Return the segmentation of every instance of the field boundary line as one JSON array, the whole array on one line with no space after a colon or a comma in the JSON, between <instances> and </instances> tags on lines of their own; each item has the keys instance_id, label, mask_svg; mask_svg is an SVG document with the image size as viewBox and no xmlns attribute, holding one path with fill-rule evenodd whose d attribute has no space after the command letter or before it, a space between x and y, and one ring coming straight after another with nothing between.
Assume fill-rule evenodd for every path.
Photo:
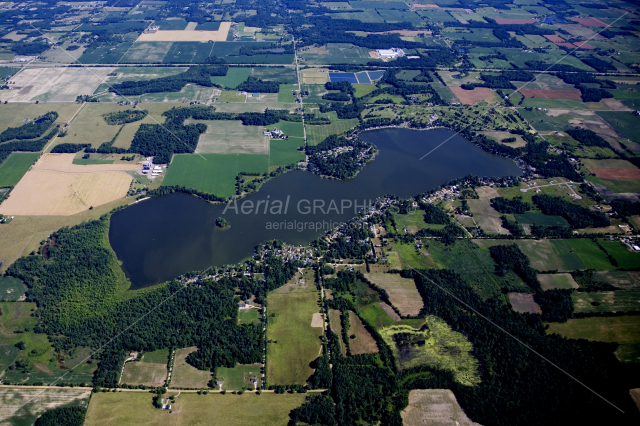
<instances>
[{"instance_id":1,"label":"field boundary line","mask_svg":"<svg viewBox=\"0 0 640 426\"><path fill-rule=\"evenodd\" d=\"M466 126L445 140L419 159L422 160L454 137L458 135L463 131L469 128L478 119L485 116L490 109L487 109L487 112L476 117ZM603 31L609 28L614 24L620 19L630 13L627 11L608 25L592 35L592 36L583 43L585 43L589 41L598 35ZM575 52L580 47L575 47L572 51L568 52L559 59L544 70L543 73L547 72L556 65L568 56ZM525 83L522 87L518 88L507 96L512 96L517 93L529 84L537 79L537 77Z\"/></svg>"},{"instance_id":2,"label":"field boundary line","mask_svg":"<svg viewBox=\"0 0 640 426\"><path fill-rule=\"evenodd\" d=\"M539 357L576 382L622 413L626 414L624 411L602 396L560 367L528 345L481 313L446 289L426 276L417 269L411 267L412 270L431 283L471 311L492 325Z\"/></svg>"},{"instance_id":3,"label":"field boundary line","mask_svg":"<svg viewBox=\"0 0 640 426\"><path fill-rule=\"evenodd\" d=\"M157 120L148 112L145 116L151 118L156 124L160 126L189 149L192 154L196 154L203 158L206 162L207 160L203 156L195 152L195 148L193 149L181 139ZM82 66L82 68L89 70L95 77L100 78L97 74L92 71L91 68L82 63L77 59L73 58L73 56L65 50L65 53L69 56L76 62ZM50 42L52 42L52 40L44 34L37 28L30 24L30 26L41 34L45 38ZM131 102L127 96L119 94L128 102ZM110 88L114 88L111 84L107 83L103 83L108 85ZM114 65L118 65L117 63ZM196 146L197 149L197 143Z\"/></svg>"}]
</instances>

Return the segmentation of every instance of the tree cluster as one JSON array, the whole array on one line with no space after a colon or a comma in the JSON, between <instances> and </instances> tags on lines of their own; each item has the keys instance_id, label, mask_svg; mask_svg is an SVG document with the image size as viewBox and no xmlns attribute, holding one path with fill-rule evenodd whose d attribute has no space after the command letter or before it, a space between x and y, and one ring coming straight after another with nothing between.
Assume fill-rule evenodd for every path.
<instances>
[{"instance_id":1,"label":"tree cluster","mask_svg":"<svg viewBox=\"0 0 640 426\"><path fill-rule=\"evenodd\" d=\"M578 229L585 228L593 228L606 227L610 225L610 221L603 213L586 208L568 201L560 197L556 197L544 194L540 195L535 195L531 198L538 208L546 215L555 215L564 217L570 224L574 228Z\"/></svg>"}]
</instances>

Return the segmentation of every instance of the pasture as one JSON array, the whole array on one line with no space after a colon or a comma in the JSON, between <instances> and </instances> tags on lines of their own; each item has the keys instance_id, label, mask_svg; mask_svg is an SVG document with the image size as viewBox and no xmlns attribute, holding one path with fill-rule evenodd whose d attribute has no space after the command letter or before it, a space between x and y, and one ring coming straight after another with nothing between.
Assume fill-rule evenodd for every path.
<instances>
[{"instance_id":1,"label":"pasture","mask_svg":"<svg viewBox=\"0 0 640 426\"><path fill-rule=\"evenodd\" d=\"M21 86L22 90L0 91L0 101L19 102L32 102L38 100L48 102L74 102L78 95L91 94L114 69L109 67L94 68L88 69L80 67L76 68L60 67L62 68L30 68L26 69L13 78L17 87Z\"/></svg>"},{"instance_id":2,"label":"pasture","mask_svg":"<svg viewBox=\"0 0 640 426\"><path fill-rule=\"evenodd\" d=\"M261 126L244 126L240 120L187 120L186 124L203 123L207 125L207 131L203 134L201 134L196 148L195 153L200 154L250 154L267 155L269 152L269 137L263 134L264 128Z\"/></svg>"},{"instance_id":3,"label":"pasture","mask_svg":"<svg viewBox=\"0 0 640 426\"><path fill-rule=\"evenodd\" d=\"M614 313L621 312L640 311L640 290L636 289L631 289L627 290L622 290L602 292L576 292L572 293L572 298L574 306L574 311L578 313L599 313L610 312Z\"/></svg>"},{"instance_id":4,"label":"pasture","mask_svg":"<svg viewBox=\"0 0 640 426\"><path fill-rule=\"evenodd\" d=\"M414 389L409 392L408 401L408 405L401 413L404 426L421 426L425 424L448 426L452 425L461 426L473 426L477 425L468 418L458 403L455 396L451 390L445 389Z\"/></svg>"},{"instance_id":5,"label":"pasture","mask_svg":"<svg viewBox=\"0 0 640 426\"><path fill-rule=\"evenodd\" d=\"M640 253L636 252L632 252L624 245L619 241L610 241L602 239L598 241L604 247L608 254L612 256L617 263L619 268L628 269L637 268L640 263Z\"/></svg>"},{"instance_id":6,"label":"pasture","mask_svg":"<svg viewBox=\"0 0 640 426\"><path fill-rule=\"evenodd\" d=\"M13 302L18 301L24 298L25 293L27 289L26 285L20 279L13 277L4 276L0 276L0 301Z\"/></svg>"},{"instance_id":7,"label":"pasture","mask_svg":"<svg viewBox=\"0 0 640 426\"><path fill-rule=\"evenodd\" d=\"M367 63L376 60L369 55L369 49L344 43L331 43L318 47L311 47L300 54L305 59L307 64L326 65L337 63L368 64Z\"/></svg>"},{"instance_id":8,"label":"pasture","mask_svg":"<svg viewBox=\"0 0 640 426\"><path fill-rule=\"evenodd\" d=\"M560 289L575 289L579 288L578 284L576 283L571 274L567 273L559 273L557 274L538 274L537 276L543 290Z\"/></svg>"},{"instance_id":9,"label":"pasture","mask_svg":"<svg viewBox=\"0 0 640 426\"><path fill-rule=\"evenodd\" d=\"M72 164L75 154L47 154L24 176L0 207L0 212L9 215L70 215L125 197L132 181L132 177L125 171L138 169L137 165L109 164L81 166Z\"/></svg>"},{"instance_id":10,"label":"pasture","mask_svg":"<svg viewBox=\"0 0 640 426\"><path fill-rule=\"evenodd\" d=\"M69 121L76 112L81 107L77 104L73 103L52 103L46 104L10 103L2 106L0 117L0 132L10 127L18 127L25 123L23 120L28 119L32 120L37 117L42 115L50 111L56 111L59 115L57 123Z\"/></svg>"},{"instance_id":11,"label":"pasture","mask_svg":"<svg viewBox=\"0 0 640 426\"><path fill-rule=\"evenodd\" d=\"M187 348L177 349L175 353L174 366L172 371L170 384L171 388L199 389L206 388L212 377L210 371L199 370L186 362L187 355L198 350L196 346Z\"/></svg>"},{"instance_id":12,"label":"pasture","mask_svg":"<svg viewBox=\"0 0 640 426\"><path fill-rule=\"evenodd\" d=\"M478 225L482 229L487 233L492 234L509 235L509 231L502 227L501 214L491 207L490 199L494 198L499 196L497 191L493 188L487 187L480 187L477 191L480 198L467 200L470 210L473 214L474 219Z\"/></svg>"},{"instance_id":13,"label":"pasture","mask_svg":"<svg viewBox=\"0 0 640 426\"><path fill-rule=\"evenodd\" d=\"M420 365L426 365L450 371L457 382L469 386L480 382L480 377L478 371L478 362L471 353L473 348L470 342L460 333L453 331L446 322L436 316L427 316L421 329L417 329L408 325L398 324L379 330L383 338L393 351L398 365L402 370Z\"/></svg>"},{"instance_id":14,"label":"pasture","mask_svg":"<svg viewBox=\"0 0 640 426\"><path fill-rule=\"evenodd\" d=\"M294 138L286 140L278 140L274 139L269 142L270 148L270 155L269 166L284 166L297 163L305 160L306 156L304 151L300 151L297 149L304 146L304 140L301 138Z\"/></svg>"},{"instance_id":15,"label":"pasture","mask_svg":"<svg viewBox=\"0 0 640 426\"><path fill-rule=\"evenodd\" d=\"M131 385L144 385L152 387L156 387L163 386L167 377L167 363L158 363L133 361L125 363L121 378L119 383L125 383Z\"/></svg>"},{"instance_id":16,"label":"pasture","mask_svg":"<svg viewBox=\"0 0 640 426\"><path fill-rule=\"evenodd\" d=\"M538 314L542 313L540 306L534 301L534 294L518 293L509 293L508 295L510 304L515 312L522 313L527 313Z\"/></svg>"},{"instance_id":17,"label":"pasture","mask_svg":"<svg viewBox=\"0 0 640 426\"><path fill-rule=\"evenodd\" d=\"M69 389L9 388L0 388L0 418L4 424L22 426L33 425L39 416L46 411L57 407L66 406L78 406L87 407L91 394L90 390L67 388Z\"/></svg>"},{"instance_id":18,"label":"pasture","mask_svg":"<svg viewBox=\"0 0 640 426\"><path fill-rule=\"evenodd\" d=\"M587 239L570 239L566 241L575 251L588 269L605 270L613 270L617 268L610 263L605 252L599 248L597 244L591 240Z\"/></svg>"},{"instance_id":19,"label":"pasture","mask_svg":"<svg viewBox=\"0 0 640 426\"><path fill-rule=\"evenodd\" d=\"M235 194L235 180L237 175L243 172L258 173L267 173L269 157L265 155L239 154L205 154L201 155L189 154L176 154L173 158L163 182L165 186L180 185L222 197L229 197Z\"/></svg>"},{"instance_id":20,"label":"pasture","mask_svg":"<svg viewBox=\"0 0 640 426\"><path fill-rule=\"evenodd\" d=\"M227 390L242 390L246 389L250 390L254 390L254 385L251 381L252 378L257 379L257 385L259 389L262 385L261 370L261 364L251 364L245 365L238 364L232 368L218 367L215 372L216 381L223 381L222 389ZM216 389L217 389L217 386L212 386Z\"/></svg>"},{"instance_id":21,"label":"pasture","mask_svg":"<svg viewBox=\"0 0 640 426\"><path fill-rule=\"evenodd\" d=\"M423 302L413 280L401 277L399 274L381 273L371 273L365 275L370 281L387 291L391 303L400 311L403 316L415 316L419 314L420 310L423 306Z\"/></svg>"},{"instance_id":22,"label":"pasture","mask_svg":"<svg viewBox=\"0 0 640 426\"><path fill-rule=\"evenodd\" d=\"M306 125L307 139L307 143L310 145L317 145L331 135L340 135L353 128L358 125L358 119L338 119L336 113L333 111L325 114L315 113L319 116L327 116L331 121L331 123L326 125Z\"/></svg>"},{"instance_id":23,"label":"pasture","mask_svg":"<svg viewBox=\"0 0 640 426\"><path fill-rule=\"evenodd\" d=\"M267 325L266 337L268 341L267 348L267 385L288 384L304 384L314 371L308 364L320 356L322 328L312 327L313 314L319 312L318 300L319 296L314 286L310 286L304 291L279 292L282 288L268 294Z\"/></svg>"},{"instance_id":24,"label":"pasture","mask_svg":"<svg viewBox=\"0 0 640 426\"><path fill-rule=\"evenodd\" d=\"M348 311L349 319L349 323L350 327L348 332L350 341L349 346L353 355L376 353L379 351L375 340L371 335L359 317L352 311Z\"/></svg>"},{"instance_id":25,"label":"pasture","mask_svg":"<svg viewBox=\"0 0 640 426\"><path fill-rule=\"evenodd\" d=\"M249 424L258 424L266 426L281 426L287 424L290 411L303 403L305 398L304 394L289 394L279 395L272 393L265 393L259 396L249 392L242 395L223 395L217 394L199 395L195 393L180 393L172 407L172 413L154 408L152 404L152 395L146 392L122 392L120 393L97 393L92 396L85 422L86 426L103 426L118 424L142 424L158 426L179 424L192 425L211 424L212 419L224 419L225 426L241 426ZM178 394L171 391L167 396Z\"/></svg>"},{"instance_id":26,"label":"pasture","mask_svg":"<svg viewBox=\"0 0 640 426\"><path fill-rule=\"evenodd\" d=\"M5 161L0 164L0 187L7 186L15 186L39 157L41 153L12 153Z\"/></svg>"}]
</instances>

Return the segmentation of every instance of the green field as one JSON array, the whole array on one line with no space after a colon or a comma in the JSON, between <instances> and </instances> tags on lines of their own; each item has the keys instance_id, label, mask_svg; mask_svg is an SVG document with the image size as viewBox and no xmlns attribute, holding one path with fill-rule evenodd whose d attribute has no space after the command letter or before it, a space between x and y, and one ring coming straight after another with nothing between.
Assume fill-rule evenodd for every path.
<instances>
[{"instance_id":1,"label":"green field","mask_svg":"<svg viewBox=\"0 0 640 426\"><path fill-rule=\"evenodd\" d=\"M635 142L640 142L640 136L637 131L638 127L638 118L629 111L598 111L597 114L623 136Z\"/></svg>"},{"instance_id":2,"label":"green field","mask_svg":"<svg viewBox=\"0 0 640 426\"><path fill-rule=\"evenodd\" d=\"M200 389L208 387L208 383L212 380L211 372L200 370L187 363L186 359L189 354L197 350L197 347L190 347L176 350L173 370L172 373L170 385L173 388Z\"/></svg>"},{"instance_id":3,"label":"green field","mask_svg":"<svg viewBox=\"0 0 640 426\"><path fill-rule=\"evenodd\" d=\"M567 220L560 216L546 215L540 212L532 212L530 211L523 214L514 214L515 219L521 224L525 224L543 226L570 226Z\"/></svg>"},{"instance_id":4,"label":"green field","mask_svg":"<svg viewBox=\"0 0 640 426\"><path fill-rule=\"evenodd\" d=\"M0 187L7 186L15 186L39 157L41 153L12 153L5 161L0 164Z\"/></svg>"},{"instance_id":5,"label":"green field","mask_svg":"<svg viewBox=\"0 0 640 426\"><path fill-rule=\"evenodd\" d=\"M622 312L640 311L640 290L636 289L622 290L602 292L576 292L572 293L572 297L574 305L575 312L582 313Z\"/></svg>"},{"instance_id":6,"label":"green field","mask_svg":"<svg viewBox=\"0 0 640 426\"><path fill-rule=\"evenodd\" d=\"M242 426L252 424L267 426L285 426L289 419L289 412L304 403L305 394L289 394L279 395L272 393L257 395L250 393L239 395L228 394L224 395L217 394L199 395L195 393L183 393L176 397L176 402L172 404L172 410L179 411L180 414L171 414L166 410L160 410L153 407L151 394L146 392L122 392L118 393L97 393L92 396L85 422L85 426L130 425L152 425L156 426L173 425L179 420L179 424L188 425L201 425L222 423L226 426ZM177 392L170 392L166 396L177 395Z\"/></svg>"},{"instance_id":7,"label":"green field","mask_svg":"<svg viewBox=\"0 0 640 426\"><path fill-rule=\"evenodd\" d=\"M573 278L570 273L559 273L555 274L538 274L537 276L541 284L541 288L544 290L557 289L569 289L578 288L577 284Z\"/></svg>"},{"instance_id":8,"label":"green field","mask_svg":"<svg viewBox=\"0 0 640 426\"><path fill-rule=\"evenodd\" d=\"M141 362L148 363L167 364L169 359L169 349L165 348L151 352L147 352L143 353L143 357Z\"/></svg>"},{"instance_id":9,"label":"green field","mask_svg":"<svg viewBox=\"0 0 640 426\"><path fill-rule=\"evenodd\" d=\"M223 390L242 390L244 389L253 390L254 386L250 379L255 377L258 381L257 384L259 389L262 384L261 373L261 364L239 365L233 368L220 367L216 369L215 375L217 381L223 381Z\"/></svg>"},{"instance_id":10,"label":"green field","mask_svg":"<svg viewBox=\"0 0 640 426\"><path fill-rule=\"evenodd\" d=\"M267 173L269 157L265 155L239 154L179 154L174 156L163 182L163 186L180 185L222 197L229 197L235 194L235 177L242 172L248 172Z\"/></svg>"},{"instance_id":11,"label":"green field","mask_svg":"<svg viewBox=\"0 0 640 426\"><path fill-rule=\"evenodd\" d=\"M267 385L288 384L304 384L314 371L309 364L319 356L321 345L320 337L324 330L320 327L311 327L313 314L319 312L318 300L319 296L314 286L309 286L306 291L279 292L285 289L285 287L268 294L267 325L267 340L272 342L267 344Z\"/></svg>"},{"instance_id":12,"label":"green field","mask_svg":"<svg viewBox=\"0 0 640 426\"><path fill-rule=\"evenodd\" d=\"M298 151L298 147L304 147L304 140L300 138L293 138L286 140L280 140L272 139L270 142L270 151L269 166L285 166L291 164L295 164L301 161L304 161L306 157L304 151Z\"/></svg>"},{"instance_id":13,"label":"green field","mask_svg":"<svg viewBox=\"0 0 640 426\"><path fill-rule=\"evenodd\" d=\"M611 264L607 257L606 253L598 247L596 243L591 240L585 239L570 239L566 241L575 251L588 269L605 270L613 270L617 268Z\"/></svg>"},{"instance_id":14,"label":"green field","mask_svg":"<svg viewBox=\"0 0 640 426\"><path fill-rule=\"evenodd\" d=\"M614 193L619 193L640 192L640 181L636 180L612 180L600 178L592 176L586 176L585 179L592 183L604 186Z\"/></svg>"},{"instance_id":15,"label":"green field","mask_svg":"<svg viewBox=\"0 0 640 426\"><path fill-rule=\"evenodd\" d=\"M586 269L585 265L573 248L569 244L566 240L547 240L522 240L518 241L492 240L474 240L474 242L482 247L489 247L495 245L505 245L516 244L520 249L529 259L532 267L540 271L558 270L559 271L571 271L579 269Z\"/></svg>"},{"instance_id":16,"label":"green field","mask_svg":"<svg viewBox=\"0 0 640 426\"><path fill-rule=\"evenodd\" d=\"M238 324L255 324L260 322L260 319L258 309L243 309L239 310L238 317Z\"/></svg>"},{"instance_id":17,"label":"green field","mask_svg":"<svg viewBox=\"0 0 640 426\"><path fill-rule=\"evenodd\" d=\"M273 126L283 131L285 135L289 136L289 138L295 137L298 138L304 138L304 130L302 122L283 121L279 121L279 122ZM272 128L270 125L269 127L271 130Z\"/></svg>"},{"instance_id":18,"label":"green field","mask_svg":"<svg viewBox=\"0 0 640 426\"><path fill-rule=\"evenodd\" d=\"M216 84L219 84L226 88L234 88L243 82L247 80L247 79L251 73L251 68L247 67L230 67L228 71L226 76L217 76L211 77L211 81Z\"/></svg>"},{"instance_id":19,"label":"green field","mask_svg":"<svg viewBox=\"0 0 640 426\"><path fill-rule=\"evenodd\" d=\"M346 119L344 120L338 119L336 113L332 112L325 114L320 114L316 112L316 115L321 116L326 116L331 120L331 124L325 125L306 125L307 135L307 141L309 145L316 145L323 141L328 137L332 135L338 135L342 134L358 125L358 119Z\"/></svg>"},{"instance_id":20,"label":"green field","mask_svg":"<svg viewBox=\"0 0 640 426\"><path fill-rule=\"evenodd\" d=\"M629 251L623 244L618 241L599 240L600 244L604 247L608 254L612 256L618 264L618 268L626 269L637 268L640 263L640 253Z\"/></svg>"},{"instance_id":21,"label":"green field","mask_svg":"<svg viewBox=\"0 0 640 426\"><path fill-rule=\"evenodd\" d=\"M0 277L0 301L14 302L19 300L25 293L27 289L26 285L19 279L14 277Z\"/></svg>"},{"instance_id":22,"label":"green field","mask_svg":"<svg viewBox=\"0 0 640 426\"><path fill-rule=\"evenodd\" d=\"M278 102L291 103L295 103L296 99L292 91L298 89L298 86L295 84L280 84L278 95Z\"/></svg>"}]
</instances>

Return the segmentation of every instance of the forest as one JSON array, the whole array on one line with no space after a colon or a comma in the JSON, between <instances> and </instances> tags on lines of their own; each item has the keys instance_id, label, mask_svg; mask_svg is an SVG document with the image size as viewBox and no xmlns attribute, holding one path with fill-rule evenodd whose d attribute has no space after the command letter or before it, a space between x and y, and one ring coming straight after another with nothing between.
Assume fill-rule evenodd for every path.
<instances>
[{"instance_id":1,"label":"forest","mask_svg":"<svg viewBox=\"0 0 640 426\"><path fill-rule=\"evenodd\" d=\"M574 139L586 146L593 146L606 148L610 148L610 144L604 139L591 130L577 127L573 127L565 130L566 133Z\"/></svg>"},{"instance_id":2,"label":"forest","mask_svg":"<svg viewBox=\"0 0 640 426\"><path fill-rule=\"evenodd\" d=\"M148 114L148 110L131 109L127 110L108 113L102 116L109 125L121 125L134 122L141 120Z\"/></svg>"},{"instance_id":3,"label":"forest","mask_svg":"<svg viewBox=\"0 0 640 426\"><path fill-rule=\"evenodd\" d=\"M512 199L508 199L503 197L497 197L490 200L492 207L499 212L505 214L522 214L530 210L531 210L531 204L522 201L522 197L516 197Z\"/></svg>"},{"instance_id":4,"label":"forest","mask_svg":"<svg viewBox=\"0 0 640 426\"><path fill-rule=\"evenodd\" d=\"M246 81L237 86L235 90L247 91L245 92L268 93L278 93L280 84L278 81L264 81L255 77L249 76Z\"/></svg>"},{"instance_id":5,"label":"forest","mask_svg":"<svg viewBox=\"0 0 640 426\"><path fill-rule=\"evenodd\" d=\"M532 200L541 211L547 215L555 215L564 217L574 229L589 228L593 228L606 227L610 225L609 219L601 212L595 211L588 208L577 205L562 198L543 194L541 195L533 195Z\"/></svg>"},{"instance_id":6,"label":"forest","mask_svg":"<svg viewBox=\"0 0 640 426\"><path fill-rule=\"evenodd\" d=\"M54 111L51 111L33 120L18 127L9 127L0 134L0 143L15 139L21 140L38 138L44 134L58 118L58 113Z\"/></svg>"}]
</instances>

